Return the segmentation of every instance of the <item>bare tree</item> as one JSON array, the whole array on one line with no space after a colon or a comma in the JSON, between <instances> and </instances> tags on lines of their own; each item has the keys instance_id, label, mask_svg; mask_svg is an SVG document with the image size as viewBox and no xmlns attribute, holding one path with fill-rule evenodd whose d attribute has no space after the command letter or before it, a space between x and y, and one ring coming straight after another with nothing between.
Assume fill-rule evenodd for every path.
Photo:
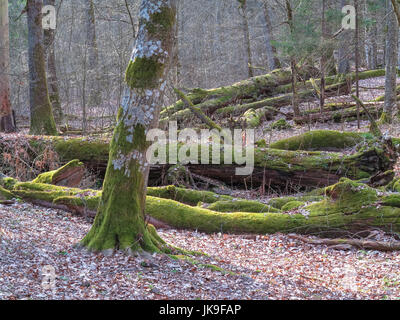
<instances>
[{"instance_id":1,"label":"bare tree","mask_svg":"<svg viewBox=\"0 0 400 320\"><path fill-rule=\"evenodd\" d=\"M253 67L252 55L251 46L250 36L249 25L247 14L247 0L238 0L240 4L239 7L239 12L241 16L242 20L242 29L244 37L246 52L246 59L245 59L248 70L248 74L249 78L254 76Z\"/></svg>"},{"instance_id":2,"label":"bare tree","mask_svg":"<svg viewBox=\"0 0 400 320\"><path fill-rule=\"evenodd\" d=\"M47 68L47 78L49 94L50 101L52 105L54 114L55 121L57 125L61 125L63 121L63 111L61 106L60 97L56 67L55 48L55 29L45 29L44 32L44 43L46 52ZM44 0L44 5L50 5L55 6L55 0Z\"/></svg>"},{"instance_id":3,"label":"bare tree","mask_svg":"<svg viewBox=\"0 0 400 320\"><path fill-rule=\"evenodd\" d=\"M9 42L9 29L8 6L8 0L0 0L0 132L14 132L16 129L13 114L11 107L10 94L10 65Z\"/></svg>"},{"instance_id":4,"label":"bare tree","mask_svg":"<svg viewBox=\"0 0 400 320\"><path fill-rule=\"evenodd\" d=\"M39 134L56 135L57 131L54 118L51 104L49 98L47 85L45 61L45 52L43 42L42 15L43 0L28 0L27 3L28 25L28 42L29 46L28 50L29 54L30 94L30 103L31 119L30 132L33 134Z\"/></svg>"},{"instance_id":5,"label":"bare tree","mask_svg":"<svg viewBox=\"0 0 400 320\"><path fill-rule=\"evenodd\" d=\"M399 26L394 13L390 4L390 0L387 0L388 15L387 18L387 29L388 27L386 46L386 62L385 95L384 111L379 122L384 123L391 123L392 119L393 109L396 103L396 88L397 66L398 44L399 30Z\"/></svg>"}]
</instances>

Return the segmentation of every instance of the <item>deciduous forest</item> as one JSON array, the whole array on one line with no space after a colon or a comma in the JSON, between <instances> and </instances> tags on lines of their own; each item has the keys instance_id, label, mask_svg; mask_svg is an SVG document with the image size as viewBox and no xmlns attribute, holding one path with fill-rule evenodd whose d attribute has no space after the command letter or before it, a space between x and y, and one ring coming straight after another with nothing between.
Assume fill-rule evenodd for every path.
<instances>
[{"instance_id":1,"label":"deciduous forest","mask_svg":"<svg viewBox=\"0 0 400 320\"><path fill-rule=\"evenodd\" d=\"M0 300L377 300L400 299L400 104L400 85L396 84L400 75L400 0L10 0L0 0Z\"/></svg>"}]
</instances>

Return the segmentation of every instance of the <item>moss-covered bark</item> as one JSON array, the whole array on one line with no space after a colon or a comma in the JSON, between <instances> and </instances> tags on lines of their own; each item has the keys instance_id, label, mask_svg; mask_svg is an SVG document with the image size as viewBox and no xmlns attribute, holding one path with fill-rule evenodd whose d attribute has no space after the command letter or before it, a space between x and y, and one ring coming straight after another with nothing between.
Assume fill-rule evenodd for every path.
<instances>
[{"instance_id":1,"label":"moss-covered bark","mask_svg":"<svg viewBox=\"0 0 400 320\"><path fill-rule=\"evenodd\" d=\"M32 0L27 2L28 25L29 53L30 97L30 117L31 115L30 133L34 134L57 135L57 131L51 104L49 98L47 83L45 63L45 53L43 45L42 12L41 14L43 2L38 0Z\"/></svg>"},{"instance_id":2,"label":"moss-covered bark","mask_svg":"<svg viewBox=\"0 0 400 320\"><path fill-rule=\"evenodd\" d=\"M254 77L234 84L230 86L206 90L198 88L191 91L187 96L195 105L204 110L210 108L217 108L231 103L238 100L249 99L255 99L261 95L273 95L277 87L285 84L289 84L291 80L291 73L290 69L277 69L267 74ZM180 100L174 104L164 109L160 114L161 118L166 117L181 110L185 109L185 105L184 101ZM299 71L299 77L308 79L315 69L307 66Z\"/></svg>"},{"instance_id":3,"label":"moss-covered bark","mask_svg":"<svg viewBox=\"0 0 400 320\"><path fill-rule=\"evenodd\" d=\"M385 148L385 142L373 140L371 135L361 135L360 139L353 133L341 133L320 131L315 133L309 133L299 140L295 137L287 142L278 142L274 147L282 150L260 146L255 148L254 171L250 176L236 176L235 171L238 166L234 164L224 164L223 153L221 151L221 165L192 164L187 166L192 173L212 178L216 178L229 184L260 186L264 184L280 188L289 188L288 186L315 188L329 185L336 182L342 177L348 177L356 180L369 177L379 172L384 172L392 169L394 159L392 154ZM28 137L29 147L37 151L31 155L33 160L45 147L53 146L53 147L62 163L77 159L90 166L103 168L107 167L109 145L108 141L80 139L64 139L59 137L49 138ZM312 150L338 150L346 146L353 146L361 141L359 145L362 149L357 148L353 154L321 151L289 151L284 149L295 149L302 148ZM163 166L157 165L150 168L150 181L157 181L164 171L168 170L168 165ZM0 150L9 150L9 144L14 142L11 137L11 141L0 139ZM201 163L201 145L199 151L199 163ZM130 133L124 138L128 145L127 137L130 141ZM120 136L126 134L121 131Z\"/></svg>"},{"instance_id":4,"label":"moss-covered bark","mask_svg":"<svg viewBox=\"0 0 400 320\"><path fill-rule=\"evenodd\" d=\"M80 184L82 178L85 171L84 164L78 160L73 160L68 163L60 168L52 171L41 174L32 182L37 183L41 183L57 185L70 187L74 187Z\"/></svg>"},{"instance_id":5,"label":"moss-covered bark","mask_svg":"<svg viewBox=\"0 0 400 320\"><path fill-rule=\"evenodd\" d=\"M242 115L248 110L252 109L256 110L267 106L277 108L292 103L292 96L291 71L285 70L276 70L269 74L260 77L252 78L231 86L209 90L195 89L189 97L198 108L207 113L214 113L219 116ZM355 73L351 73L347 77L339 76L331 76L326 78L326 97L349 92L350 85L355 79ZM175 120L179 121L187 119L190 119L190 110L186 109L184 104L181 100L169 107L168 107L161 112L161 121ZM303 83L299 83L297 88L298 96L298 102L303 102L315 100L316 95L315 91L310 81ZM366 79L381 76L385 74L385 70L380 69L378 70L371 70L360 73L360 79ZM259 87L250 84L256 79L261 82ZM283 86L279 79L284 79L285 83ZM316 79L316 84L320 84L320 80ZM308 79L312 72L308 71ZM304 73L302 77L304 80Z\"/></svg>"},{"instance_id":6,"label":"moss-covered bark","mask_svg":"<svg viewBox=\"0 0 400 320\"><path fill-rule=\"evenodd\" d=\"M159 251L164 249L164 243L149 230L145 223L145 209L146 191L149 168L146 157L146 151L148 147L146 140L147 131L157 126L163 96L166 83L166 77L170 66L171 58L170 54L173 50L173 37L176 9L173 0L142 0L139 21L139 32L134 50L126 74L127 85L110 148L110 155L97 215L90 231L80 243L91 250L111 250L115 249L137 251Z\"/></svg>"},{"instance_id":7,"label":"moss-covered bark","mask_svg":"<svg viewBox=\"0 0 400 320\"><path fill-rule=\"evenodd\" d=\"M346 233L355 233L373 228L378 228L390 232L400 232L400 193L386 192L371 188L366 185L343 178L336 184L326 188L323 196L313 197L307 196L279 198L270 201L269 206L255 201L237 200L237 206L231 201L215 201L213 207L204 208L196 206L189 206L173 200L147 196L145 213L153 218L174 227L201 231L205 232L248 233L262 234L279 232L290 233L294 232L307 234L312 233L335 235ZM55 204L64 205L75 212L79 212L78 208L87 208L94 211L101 201L101 194L97 191L75 189L36 183L18 183L11 190L12 196L18 196L28 200L40 200ZM238 212L246 208L252 208L254 212ZM154 230L148 232L156 239ZM273 210L273 204L281 209ZM210 208L214 208L224 212L218 212Z\"/></svg>"},{"instance_id":8,"label":"moss-covered bark","mask_svg":"<svg viewBox=\"0 0 400 320\"><path fill-rule=\"evenodd\" d=\"M344 132L325 130L315 130L317 131L312 131L296 136L278 141L270 145L270 148L284 150L305 150L312 151L316 150L320 151L327 150L342 150L350 147L354 147L364 141L373 139L372 135L368 134L362 134L350 132Z\"/></svg>"}]
</instances>

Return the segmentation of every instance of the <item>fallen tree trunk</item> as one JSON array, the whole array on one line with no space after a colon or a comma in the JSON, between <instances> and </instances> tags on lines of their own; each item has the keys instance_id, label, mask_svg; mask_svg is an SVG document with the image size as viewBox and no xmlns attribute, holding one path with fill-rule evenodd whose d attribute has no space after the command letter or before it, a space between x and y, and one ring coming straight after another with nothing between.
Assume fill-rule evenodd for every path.
<instances>
[{"instance_id":1,"label":"fallen tree trunk","mask_svg":"<svg viewBox=\"0 0 400 320\"><path fill-rule=\"evenodd\" d=\"M400 241L391 242L375 241L371 240L355 239L313 239L302 236L296 235L289 235L290 238L302 241L303 242L315 245L325 245L329 246L334 249L339 250L343 250L350 249L354 247L361 250L392 251L396 251L400 250Z\"/></svg>"},{"instance_id":2,"label":"fallen tree trunk","mask_svg":"<svg viewBox=\"0 0 400 320\"><path fill-rule=\"evenodd\" d=\"M201 109L206 109L205 104L209 107L215 106L226 105L240 100L251 99L263 95L272 95L275 93L275 89L281 85L288 84L291 82L291 71L288 69L276 69L270 73L241 81L229 86L206 90L198 88L190 90L186 97ZM160 114L160 118L164 118L170 115L186 108L184 101L180 100L171 106L165 108ZM317 72L315 68L307 66L303 66L298 72L299 80L304 79L309 79L311 75Z\"/></svg>"},{"instance_id":3,"label":"fallen tree trunk","mask_svg":"<svg viewBox=\"0 0 400 320\"><path fill-rule=\"evenodd\" d=\"M333 111L329 111L321 113L317 113L313 112L301 117L297 117L293 119L296 124L301 125L309 123L319 122L322 123L332 121L339 123L343 121L350 121L354 120L357 116L357 111L363 118L368 118L364 109L359 109L358 112L355 104L349 104L347 107ZM364 103L368 108L369 112L377 118L379 118L382 113L383 109L383 103L377 102Z\"/></svg>"},{"instance_id":4,"label":"fallen tree trunk","mask_svg":"<svg viewBox=\"0 0 400 320\"><path fill-rule=\"evenodd\" d=\"M146 214L155 222L161 225L212 233L220 232L225 233L246 233L263 234L280 232L287 233L311 234L315 233L333 236L341 234L358 233L378 228L390 232L400 232L400 193L387 195L363 184L346 179L342 179L341 181L325 190L326 195L322 200L316 199L312 202L293 201L288 203L283 207L281 212L271 212L255 213L237 212L223 213L199 207L189 206L173 200L147 196L146 201ZM73 189L45 184L15 182L12 186L8 183L9 192L28 201L41 205L60 208L78 214L95 215L101 196L101 191ZM397 201L392 200L397 196Z\"/></svg>"},{"instance_id":5,"label":"fallen tree trunk","mask_svg":"<svg viewBox=\"0 0 400 320\"><path fill-rule=\"evenodd\" d=\"M221 155L221 165L195 164L186 165L190 172L202 176L217 179L227 184L244 185L248 187L271 186L287 190L302 188L316 188L330 185L336 182L342 177L357 179L367 178L379 172L384 172L392 169L395 161L393 154L385 142L381 141L364 147L363 149L350 155L337 152L290 151L267 148L255 148L254 159L254 172L248 176L242 176L236 175L236 169L241 166L234 164L225 164ZM56 137L43 137L21 136L27 146L27 152L32 152L32 159L25 162L33 161L45 148L53 149L61 163L66 163L75 159L82 161L87 167L101 171L105 170L108 160L108 140L89 140L85 138L77 139L67 139ZM150 184L160 180L168 171L171 165L152 165L149 180ZM13 153L12 147L15 142L15 137L0 136L0 149L3 153ZM201 163L201 151L199 157L198 163ZM0 161L4 163L4 159L0 157Z\"/></svg>"},{"instance_id":6,"label":"fallen tree trunk","mask_svg":"<svg viewBox=\"0 0 400 320\"><path fill-rule=\"evenodd\" d=\"M222 116L240 115L250 109L258 109L268 106L278 108L285 105L289 105L292 99L291 88L291 83L282 86L278 86L275 90L266 94L257 94L253 95L256 101L250 101L242 105L242 99L234 99L216 98L212 95L210 95L212 98L203 97L198 103L194 102L198 108L209 114L215 113ZM327 84L326 89L327 93L327 97L350 93L352 84L356 77L355 73L351 73L345 78L336 76L327 78ZM164 123L175 120L180 121L190 118L190 111L184 107L184 103L180 100L174 105L166 108L161 114L161 121ZM317 96L316 92L312 85L311 81L306 81L299 84L299 102L305 102L314 100ZM378 70L371 70L360 73L359 79L366 79L385 75L383 68ZM231 91L230 87L221 88L211 90L224 90ZM319 78L314 81L319 84ZM241 95L236 92L236 97ZM276 95L284 94L280 96Z\"/></svg>"},{"instance_id":7,"label":"fallen tree trunk","mask_svg":"<svg viewBox=\"0 0 400 320\"><path fill-rule=\"evenodd\" d=\"M204 112L211 114L215 113L218 116L226 117L227 116L238 116L250 109L254 109L256 110L265 107L279 108L290 104L292 100L292 93L271 97L255 102L240 105L226 105L228 106L218 105L211 106L205 104L200 106ZM350 93L350 85L345 81L337 84L333 84L326 87L326 96L329 97L338 95L342 95ZM313 88L306 90L300 91L297 93L298 103L312 101L316 99L316 94ZM182 121L190 118L190 110L185 109L177 112L162 120L163 121L170 121L174 120L178 121Z\"/></svg>"}]
</instances>

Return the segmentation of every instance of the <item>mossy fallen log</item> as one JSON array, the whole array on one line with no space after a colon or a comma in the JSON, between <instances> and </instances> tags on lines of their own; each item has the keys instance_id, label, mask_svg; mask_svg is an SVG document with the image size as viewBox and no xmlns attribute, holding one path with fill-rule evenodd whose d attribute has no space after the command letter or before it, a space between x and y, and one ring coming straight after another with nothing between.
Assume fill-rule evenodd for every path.
<instances>
[{"instance_id":1,"label":"mossy fallen log","mask_svg":"<svg viewBox=\"0 0 400 320\"><path fill-rule=\"evenodd\" d=\"M12 193L1 186L0 187L0 198L1 202L3 200L11 200L13 198L13 194Z\"/></svg>"},{"instance_id":2,"label":"mossy fallen log","mask_svg":"<svg viewBox=\"0 0 400 320\"><path fill-rule=\"evenodd\" d=\"M359 144L367 140L372 140L373 136L368 133L362 134L354 132L343 132L328 130L315 130L296 136L278 141L270 145L270 148L284 150L290 150L294 151L299 150L315 151L313 150L324 151L324 150L331 151L333 150L338 151L343 150L350 147L354 147Z\"/></svg>"},{"instance_id":3,"label":"mossy fallen log","mask_svg":"<svg viewBox=\"0 0 400 320\"><path fill-rule=\"evenodd\" d=\"M264 234L280 232L287 233L311 234L315 233L333 236L340 234L352 234L370 230L372 228L378 228L390 232L400 232L400 194L387 194L362 184L343 178L337 183L325 189L325 196L321 201L318 197L312 201L304 202L299 199L288 202L281 212L271 212L255 213L237 212L225 213L195 206L190 206L173 200L147 196L146 201L146 214L154 220L176 228L188 229L211 233L219 232L228 233L245 233ZM38 200L41 205L47 204L82 214L86 210L95 213L100 198L100 191L74 189L44 184L26 183L17 183L10 192L14 195L30 201Z\"/></svg>"},{"instance_id":4,"label":"mossy fallen log","mask_svg":"<svg viewBox=\"0 0 400 320\"><path fill-rule=\"evenodd\" d=\"M56 170L40 174L33 182L36 183L43 183L69 187L75 187L79 185L82 179L85 172L85 168L83 163L78 160L72 160L65 165L60 168Z\"/></svg>"},{"instance_id":5,"label":"mossy fallen log","mask_svg":"<svg viewBox=\"0 0 400 320\"><path fill-rule=\"evenodd\" d=\"M300 117L296 117L293 119L296 124L300 125L317 122L322 123L328 122L332 121L338 123L348 121L352 121L356 119L358 112L362 119L367 119L366 111L361 108L357 109L357 108L354 104L350 104L343 108L338 108L332 111L328 111L321 113L312 112ZM383 111L383 104L379 102L369 102L365 104L368 108L369 113L379 119Z\"/></svg>"},{"instance_id":6,"label":"mossy fallen log","mask_svg":"<svg viewBox=\"0 0 400 320\"><path fill-rule=\"evenodd\" d=\"M289 68L285 69L276 69L270 73L241 81L229 86L206 90L198 88L196 89L192 89L187 96L194 105L204 110L207 109L217 108L221 106L227 105L235 101L250 99L255 99L261 95L270 95L274 94L276 88L281 85L288 84L291 82L291 72ZM184 101L180 100L174 104L164 109L160 115L160 119L165 118L181 110L186 109ZM299 80L302 78L308 79L316 70L312 67L305 66L299 69Z\"/></svg>"},{"instance_id":7,"label":"mossy fallen log","mask_svg":"<svg viewBox=\"0 0 400 320\"><path fill-rule=\"evenodd\" d=\"M247 111L247 110L252 109L256 110L265 107L279 108L286 105L290 105L292 98L292 92L284 95L269 97L256 102L245 104L222 106L213 110L205 108L205 111L210 112L222 117L231 116L239 116ZM339 82L341 83L331 85L326 87L326 97L331 97L331 96L347 94L350 92L348 82ZM297 95L298 99L298 103L312 101L316 99L316 94L314 89L306 89L308 90L299 91ZM170 116L168 119L180 121L186 119L189 112L186 108Z\"/></svg>"},{"instance_id":8,"label":"mossy fallen log","mask_svg":"<svg viewBox=\"0 0 400 320\"><path fill-rule=\"evenodd\" d=\"M259 94L253 96L255 101L250 101L243 104L243 100L239 99L216 99L211 94L212 100L205 97L196 106L209 114L215 113L218 116L239 116L251 109L255 110L266 107L277 108L290 104L292 100L291 85L289 82L286 84L278 87L270 92ZM341 77L333 76L326 79L326 84L325 93L326 97L351 93L351 85L355 80L356 76L354 72L345 77ZM190 119L190 110L185 108L181 100L174 105L166 108L161 114L161 122L165 122L174 120L179 121ZM299 83L298 92L298 103L312 101L319 96L316 92L310 81ZM382 69L370 70L359 73L359 79L365 79L383 76L386 71ZM320 80L315 78L315 82L318 84Z\"/></svg>"},{"instance_id":9,"label":"mossy fallen log","mask_svg":"<svg viewBox=\"0 0 400 320\"><path fill-rule=\"evenodd\" d=\"M315 188L326 186L336 182L342 177L346 177L357 180L371 176L379 172L384 172L393 168L393 156L385 146L385 142L377 141L352 154L345 154L336 152L314 151L290 151L259 147L255 148L254 157L254 169L251 175L247 176L236 175L236 169L241 166L234 164L224 164L223 152L221 152L221 165L191 164L185 166L195 175L217 179L227 184L244 185L251 188L263 185L276 187L280 189ZM36 148L32 155L32 161L44 148L52 148L56 153L61 163L66 163L74 159L80 159L86 166L100 170L105 170L108 160L108 141L104 140L73 139L53 138L49 137L43 138L24 136L20 139L26 139L30 149ZM155 165L151 167L149 180L150 184L159 181L164 172L168 171L169 165ZM0 139L0 151L3 147L9 151L10 143L7 139ZM198 152L199 158L202 152ZM197 163L201 163L200 157Z\"/></svg>"},{"instance_id":10,"label":"mossy fallen log","mask_svg":"<svg viewBox=\"0 0 400 320\"><path fill-rule=\"evenodd\" d=\"M238 212L259 213L270 213L268 212L276 213L281 211L269 205L256 201L246 200L234 199L229 201L218 201L211 204L204 204L200 207L206 208L213 211L222 212Z\"/></svg>"}]
</instances>

